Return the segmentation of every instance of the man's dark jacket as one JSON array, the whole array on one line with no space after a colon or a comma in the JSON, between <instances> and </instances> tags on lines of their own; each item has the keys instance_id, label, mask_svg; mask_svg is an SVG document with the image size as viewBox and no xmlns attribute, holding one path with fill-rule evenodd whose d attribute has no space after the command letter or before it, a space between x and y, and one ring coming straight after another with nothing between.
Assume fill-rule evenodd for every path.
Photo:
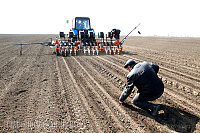
<instances>
[{"instance_id":1,"label":"man's dark jacket","mask_svg":"<svg viewBox=\"0 0 200 133\"><path fill-rule=\"evenodd\" d=\"M121 95L119 99L122 102L130 95L134 87L134 84L138 89L138 94L139 92L141 96L151 98L155 97L159 95L163 92L164 88L164 85L160 78L157 75L157 74L159 70L159 66L155 64L146 62L141 62L143 63L139 63L134 66L127 76L127 83L124 90Z\"/></svg>"}]
</instances>

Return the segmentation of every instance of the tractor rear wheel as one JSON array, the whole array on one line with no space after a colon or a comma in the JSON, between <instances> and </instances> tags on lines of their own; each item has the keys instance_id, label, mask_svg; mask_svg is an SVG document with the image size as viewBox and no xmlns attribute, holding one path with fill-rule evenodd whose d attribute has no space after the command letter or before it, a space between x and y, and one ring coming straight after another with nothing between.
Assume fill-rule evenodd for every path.
<instances>
[{"instance_id":1,"label":"tractor rear wheel","mask_svg":"<svg viewBox=\"0 0 200 133\"><path fill-rule=\"evenodd\" d=\"M68 52L69 51L65 50L65 56L68 56Z\"/></svg>"},{"instance_id":2,"label":"tractor rear wheel","mask_svg":"<svg viewBox=\"0 0 200 133\"><path fill-rule=\"evenodd\" d=\"M62 51L62 56L65 57L65 51Z\"/></svg>"},{"instance_id":3,"label":"tractor rear wheel","mask_svg":"<svg viewBox=\"0 0 200 133\"><path fill-rule=\"evenodd\" d=\"M122 53L122 49L119 50L119 55L123 54Z\"/></svg>"}]
</instances>

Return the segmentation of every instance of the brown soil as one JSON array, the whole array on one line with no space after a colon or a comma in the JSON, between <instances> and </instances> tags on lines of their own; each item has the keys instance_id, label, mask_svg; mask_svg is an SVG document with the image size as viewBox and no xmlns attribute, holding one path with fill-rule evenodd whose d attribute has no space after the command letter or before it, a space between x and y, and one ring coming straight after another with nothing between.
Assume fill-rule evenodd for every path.
<instances>
[{"instance_id":1,"label":"brown soil","mask_svg":"<svg viewBox=\"0 0 200 133\"><path fill-rule=\"evenodd\" d=\"M152 37L129 37L124 44L123 55L80 56L62 57L53 54L53 50L48 47L37 45L23 46L23 55L19 55L20 46L14 46L11 44L29 42L45 42L57 35L0 35L0 103L0 131L3 132L200 132L200 38L174 38ZM165 85L165 91L163 95L153 103L161 104L162 108L157 117L153 117L149 114L133 105L132 100L134 92L127 98L124 105L118 104L118 99L124 87L126 80L127 70L122 67L126 61L131 58L138 62L146 61L155 63L160 66L159 77L161 77Z\"/></svg>"}]
</instances>

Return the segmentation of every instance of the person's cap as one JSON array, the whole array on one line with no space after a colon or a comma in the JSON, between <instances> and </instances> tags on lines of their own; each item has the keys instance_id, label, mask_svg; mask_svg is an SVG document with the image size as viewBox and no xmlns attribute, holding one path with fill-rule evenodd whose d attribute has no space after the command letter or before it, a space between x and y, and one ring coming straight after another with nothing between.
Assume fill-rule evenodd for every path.
<instances>
[{"instance_id":1,"label":"person's cap","mask_svg":"<svg viewBox=\"0 0 200 133\"><path fill-rule=\"evenodd\" d=\"M133 59L129 59L124 66L124 68L127 68L128 66L132 66L131 67L135 65L136 63Z\"/></svg>"}]
</instances>

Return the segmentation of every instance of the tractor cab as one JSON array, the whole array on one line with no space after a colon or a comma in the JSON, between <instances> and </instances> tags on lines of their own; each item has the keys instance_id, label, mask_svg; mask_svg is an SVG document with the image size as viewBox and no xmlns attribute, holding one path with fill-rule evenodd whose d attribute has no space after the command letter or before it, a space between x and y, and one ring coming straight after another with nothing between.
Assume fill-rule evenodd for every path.
<instances>
[{"instance_id":1,"label":"tractor cab","mask_svg":"<svg viewBox=\"0 0 200 133\"><path fill-rule=\"evenodd\" d=\"M69 37L68 37L71 41L72 42L80 41L89 43L90 42L96 41L95 40L95 32L92 28L91 30L90 19L89 17L76 17L73 21L72 29L69 33Z\"/></svg>"},{"instance_id":2,"label":"tractor cab","mask_svg":"<svg viewBox=\"0 0 200 133\"><path fill-rule=\"evenodd\" d=\"M76 17L75 20L75 28L73 29L80 30L87 30L91 29L90 22L90 18L86 17Z\"/></svg>"}]
</instances>

